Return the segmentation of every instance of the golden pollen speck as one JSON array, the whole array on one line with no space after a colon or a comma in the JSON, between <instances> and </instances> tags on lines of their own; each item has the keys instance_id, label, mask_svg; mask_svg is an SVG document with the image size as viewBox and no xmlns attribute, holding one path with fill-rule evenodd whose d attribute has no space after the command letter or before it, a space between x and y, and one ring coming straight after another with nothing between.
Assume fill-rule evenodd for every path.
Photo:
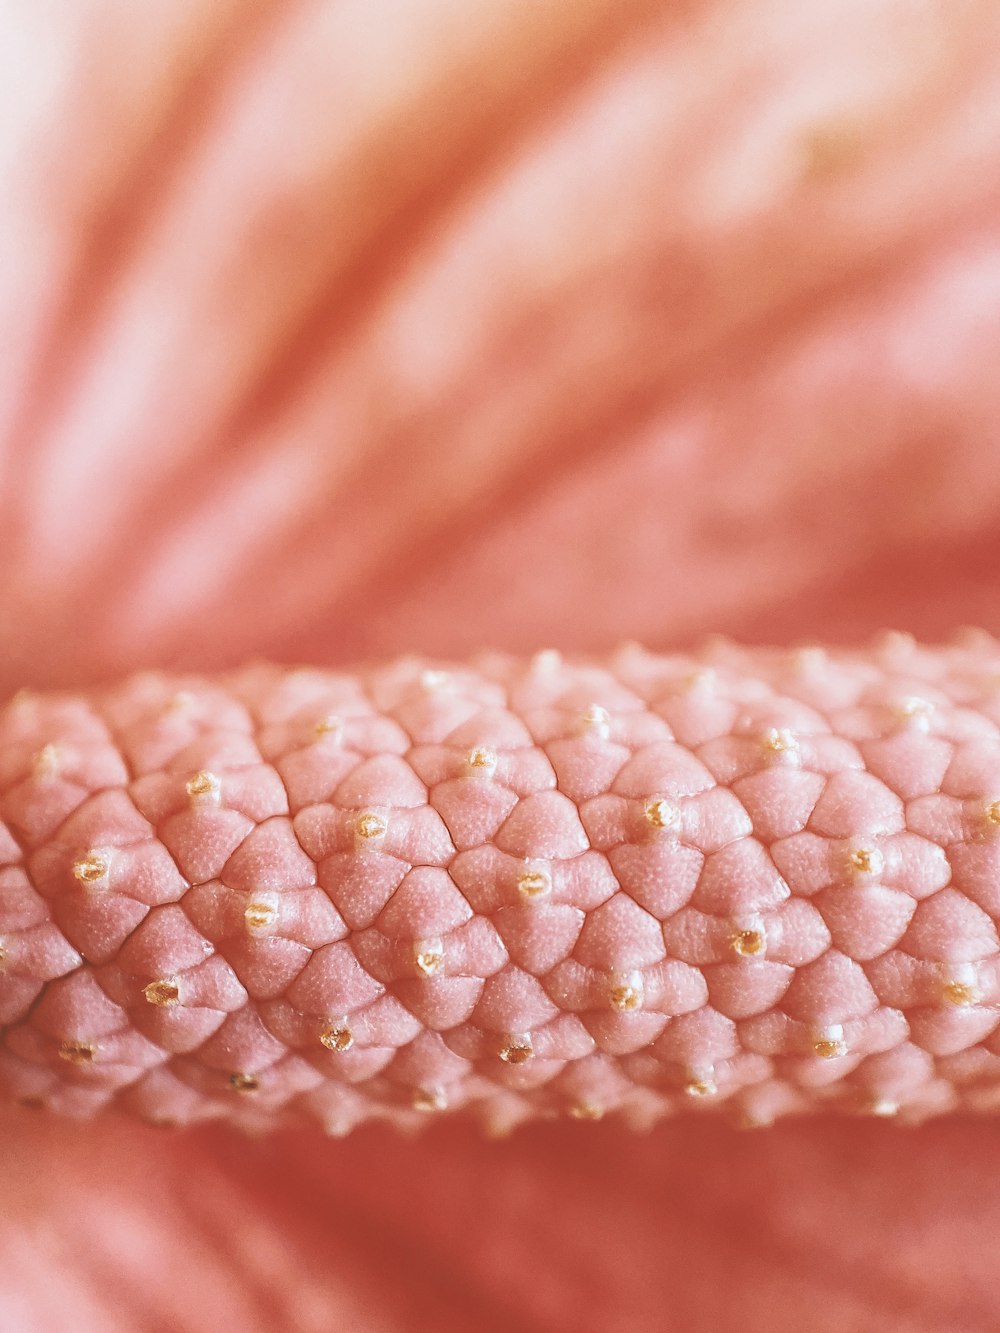
<instances>
[{"instance_id":1,"label":"golden pollen speck","mask_svg":"<svg viewBox=\"0 0 1000 1333\"><path fill-rule=\"evenodd\" d=\"M360 839L373 840L384 836L387 830L387 821L375 812L367 811L361 813L357 818L355 824L355 832Z\"/></svg>"},{"instance_id":2,"label":"golden pollen speck","mask_svg":"<svg viewBox=\"0 0 1000 1333\"><path fill-rule=\"evenodd\" d=\"M641 973L636 972L627 975L612 977L609 988L608 996L611 1007L620 1012L633 1012L642 1009L644 1000L644 980Z\"/></svg>"},{"instance_id":3,"label":"golden pollen speck","mask_svg":"<svg viewBox=\"0 0 1000 1333\"><path fill-rule=\"evenodd\" d=\"M419 1088L414 1090L412 1097L412 1103L413 1109L425 1113L430 1113L442 1111L447 1108L447 1096L443 1088Z\"/></svg>"},{"instance_id":4,"label":"golden pollen speck","mask_svg":"<svg viewBox=\"0 0 1000 1333\"><path fill-rule=\"evenodd\" d=\"M598 1121L602 1119L605 1113L604 1108L594 1102L578 1102L569 1108L569 1114L574 1118L580 1120Z\"/></svg>"},{"instance_id":5,"label":"golden pollen speck","mask_svg":"<svg viewBox=\"0 0 1000 1333\"><path fill-rule=\"evenodd\" d=\"M538 869L527 869L518 876L517 887L519 895L526 901L537 901L546 897L550 894L552 889L551 876L545 871Z\"/></svg>"},{"instance_id":6,"label":"golden pollen speck","mask_svg":"<svg viewBox=\"0 0 1000 1333\"><path fill-rule=\"evenodd\" d=\"M439 938L417 942L414 947L414 963L419 972L426 977L436 976L443 968L445 959L443 943Z\"/></svg>"},{"instance_id":7,"label":"golden pollen speck","mask_svg":"<svg viewBox=\"0 0 1000 1333\"><path fill-rule=\"evenodd\" d=\"M505 1044L499 1051L499 1058L510 1065L520 1065L530 1060L534 1054L532 1039L530 1033L511 1034Z\"/></svg>"},{"instance_id":8,"label":"golden pollen speck","mask_svg":"<svg viewBox=\"0 0 1000 1333\"><path fill-rule=\"evenodd\" d=\"M497 755L490 747L479 746L470 750L466 757L466 764L469 769L474 771L492 773L497 765Z\"/></svg>"},{"instance_id":9,"label":"golden pollen speck","mask_svg":"<svg viewBox=\"0 0 1000 1333\"><path fill-rule=\"evenodd\" d=\"M984 815L986 822L994 826L1000 826L1000 800L994 800L985 806Z\"/></svg>"},{"instance_id":10,"label":"golden pollen speck","mask_svg":"<svg viewBox=\"0 0 1000 1333\"><path fill-rule=\"evenodd\" d=\"M242 1072L235 1072L230 1075L228 1083L231 1090L240 1094L249 1094L258 1091L260 1085L258 1077L253 1074Z\"/></svg>"},{"instance_id":11,"label":"golden pollen speck","mask_svg":"<svg viewBox=\"0 0 1000 1333\"><path fill-rule=\"evenodd\" d=\"M106 856L96 852L90 852L75 861L72 866L72 872L75 878L82 883L93 884L108 876L109 862Z\"/></svg>"},{"instance_id":12,"label":"golden pollen speck","mask_svg":"<svg viewBox=\"0 0 1000 1333\"><path fill-rule=\"evenodd\" d=\"M643 817L652 828L657 829L676 828L680 821L680 812L676 806L662 798L655 798L646 803L643 810Z\"/></svg>"},{"instance_id":13,"label":"golden pollen speck","mask_svg":"<svg viewBox=\"0 0 1000 1333\"><path fill-rule=\"evenodd\" d=\"M180 987L177 978L172 977L152 981L144 987L143 992L144 998L149 1004L160 1007L173 1007L180 1003Z\"/></svg>"},{"instance_id":14,"label":"golden pollen speck","mask_svg":"<svg viewBox=\"0 0 1000 1333\"><path fill-rule=\"evenodd\" d=\"M835 1059L847 1054L847 1046L842 1038L817 1038L813 1043L813 1051L815 1055L823 1059Z\"/></svg>"},{"instance_id":15,"label":"golden pollen speck","mask_svg":"<svg viewBox=\"0 0 1000 1333\"><path fill-rule=\"evenodd\" d=\"M765 935L759 930L750 929L737 931L731 938L730 944L733 951L741 957L753 957L761 955L764 951L766 943Z\"/></svg>"},{"instance_id":16,"label":"golden pollen speck","mask_svg":"<svg viewBox=\"0 0 1000 1333\"><path fill-rule=\"evenodd\" d=\"M278 907L273 902L252 900L247 905L244 911L244 921L249 931L256 932L262 932L267 930L275 924L279 915Z\"/></svg>"},{"instance_id":17,"label":"golden pollen speck","mask_svg":"<svg viewBox=\"0 0 1000 1333\"><path fill-rule=\"evenodd\" d=\"M943 999L949 1004L956 1007L965 1007L975 1004L979 997L976 989L972 984L955 980L951 980L945 983L942 988Z\"/></svg>"},{"instance_id":18,"label":"golden pollen speck","mask_svg":"<svg viewBox=\"0 0 1000 1333\"><path fill-rule=\"evenodd\" d=\"M709 1075L699 1075L691 1078L685 1085L684 1090L687 1095L693 1098L700 1098L716 1095L717 1087L713 1077Z\"/></svg>"},{"instance_id":19,"label":"golden pollen speck","mask_svg":"<svg viewBox=\"0 0 1000 1333\"><path fill-rule=\"evenodd\" d=\"M848 862L850 867L855 873L872 876L878 875L884 870L884 858L881 852L872 848L856 848L848 855Z\"/></svg>"},{"instance_id":20,"label":"golden pollen speck","mask_svg":"<svg viewBox=\"0 0 1000 1333\"><path fill-rule=\"evenodd\" d=\"M202 770L197 773L187 780L185 784L185 790L188 796L193 799L213 799L218 798L221 787L219 779L216 775L206 770Z\"/></svg>"},{"instance_id":21,"label":"golden pollen speck","mask_svg":"<svg viewBox=\"0 0 1000 1333\"><path fill-rule=\"evenodd\" d=\"M328 1050L338 1053L349 1051L354 1045L353 1033L344 1018L332 1024L320 1035L320 1041Z\"/></svg>"},{"instance_id":22,"label":"golden pollen speck","mask_svg":"<svg viewBox=\"0 0 1000 1333\"><path fill-rule=\"evenodd\" d=\"M58 1055L63 1060L76 1065L88 1065L93 1062L96 1054L96 1047L93 1043L79 1040L69 1040L61 1043L58 1049Z\"/></svg>"},{"instance_id":23,"label":"golden pollen speck","mask_svg":"<svg viewBox=\"0 0 1000 1333\"><path fill-rule=\"evenodd\" d=\"M314 729L317 737L336 736L342 733L343 727L343 722L338 716L331 714L325 717L316 723Z\"/></svg>"},{"instance_id":24,"label":"golden pollen speck","mask_svg":"<svg viewBox=\"0 0 1000 1333\"><path fill-rule=\"evenodd\" d=\"M798 743L791 730L785 729L770 728L761 739L761 745L767 752L775 754L793 753L798 750Z\"/></svg>"}]
</instances>

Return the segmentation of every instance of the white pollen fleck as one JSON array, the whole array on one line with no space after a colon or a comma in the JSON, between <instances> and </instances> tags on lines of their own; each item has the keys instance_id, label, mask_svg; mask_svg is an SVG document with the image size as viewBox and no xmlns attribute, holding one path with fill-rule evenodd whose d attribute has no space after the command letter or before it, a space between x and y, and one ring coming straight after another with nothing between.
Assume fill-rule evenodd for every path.
<instances>
[{"instance_id":1,"label":"white pollen fleck","mask_svg":"<svg viewBox=\"0 0 1000 1333\"><path fill-rule=\"evenodd\" d=\"M446 689L452 685L452 677L445 671L433 669L426 669L420 672L419 683L421 688L428 693L436 693Z\"/></svg>"},{"instance_id":2,"label":"white pollen fleck","mask_svg":"<svg viewBox=\"0 0 1000 1333\"><path fill-rule=\"evenodd\" d=\"M794 762L798 760L800 755L800 749L798 741L790 729L784 728L768 728L761 737L760 742L763 751L775 758L780 758L788 762Z\"/></svg>"},{"instance_id":3,"label":"white pollen fleck","mask_svg":"<svg viewBox=\"0 0 1000 1333\"><path fill-rule=\"evenodd\" d=\"M555 674L562 667L563 661L562 655L557 649L546 649L535 654L532 658L530 664L530 669L534 674L549 675Z\"/></svg>"},{"instance_id":4,"label":"white pollen fleck","mask_svg":"<svg viewBox=\"0 0 1000 1333\"><path fill-rule=\"evenodd\" d=\"M425 977L434 977L442 971L445 961L445 954L443 942L438 936L418 941L414 944L413 951L414 963L419 973Z\"/></svg>"},{"instance_id":5,"label":"white pollen fleck","mask_svg":"<svg viewBox=\"0 0 1000 1333\"><path fill-rule=\"evenodd\" d=\"M906 696L893 705L891 711L898 721L911 730L925 732L929 731L932 717L935 710L934 704L929 701L918 696Z\"/></svg>"},{"instance_id":6,"label":"white pollen fleck","mask_svg":"<svg viewBox=\"0 0 1000 1333\"><path fill-rule=\"evenodd\" d=\"M595 703L590 705L583 713L579 719L580 729L585 734L607 740L610 734L610 715L607 709Z\"/></svg>"},{"instance_id":7,"label":"white pollen fleck","mask_svg":"<svg viewBox=\"0 0 1000 1333\"><path fill-rule=\"evenodd\" d=\"M650 827L656 830L675 829L679 827L681 820L681 811L676 805L662 798L654 798L646 802L643 811L643 817Z\"/></svg>"},{"instance_id":8,"label":"white pollen fleck","mask_svg":"<svg viewBox=\"0 0 1000 1333\"><path fill-rule=\"evenodd\" d=\"M890 1118L895 1117L898 1113L900 1108L898 1102L885 1098L877 1098L870 1104L869 1113L873 1116L880 1118Z\"/></svg>"}]
</instances>

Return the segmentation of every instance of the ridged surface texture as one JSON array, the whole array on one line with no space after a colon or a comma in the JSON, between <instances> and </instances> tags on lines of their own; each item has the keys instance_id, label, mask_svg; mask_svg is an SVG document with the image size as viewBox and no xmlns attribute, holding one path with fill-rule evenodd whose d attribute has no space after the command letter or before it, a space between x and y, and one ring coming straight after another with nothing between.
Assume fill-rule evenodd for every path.
<instances>
[{"instance_id":1,"label":"ridged surface texture","mask_svg":"<svg viewBox=\"0 0 1000 1333\"><path fill-rule=\"evenodd\" d=\"M257 666L213 680L145 674L93 695L16 695L0 713L0 1080L3 1096L83 1118L114 1108L170 1125L224 1117L252 1129L306 1117L339 1134L373 1116L415 1126L452 1113L472 1114L497 1133L535 1116L620 1114L640 1127L680 1109L722 1110L751 1125L818 1108L917 1120L959 1108L991 1113L1000 1103L1000 653L994 640L970 633L946 648L925 649L896 634L861 652L744 650L719 640L691 656L658 656L629 645L604 662L485 655L465 667L407 659L351 674Z\"/></svg>"}]
</instances>

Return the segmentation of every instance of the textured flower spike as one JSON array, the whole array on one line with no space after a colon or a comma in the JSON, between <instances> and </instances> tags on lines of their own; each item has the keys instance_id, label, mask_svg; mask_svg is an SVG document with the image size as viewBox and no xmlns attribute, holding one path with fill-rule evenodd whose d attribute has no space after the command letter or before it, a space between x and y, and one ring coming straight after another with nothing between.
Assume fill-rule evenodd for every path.
<instances>
[{"instance_id":1,"label":"textured flower spike","mask_svg":"<svg viewBox=\"0 0 1000 1333\"><path fill-rule=\"evenodd\" d=\"M451 1113L472 1114L497 1133L533 1117L621 1115L638 1127L680 1110L718 1110L755 1126L787 1114L822 1109L916 1120L957 1108L992 1113L1000 1101L1000 647L983 635L931 650L892 634L865 652L744 650L716 641L694 656L657 656L629 646L608 661L567 664L551 651L526 662L496 655L459 668L409 659L355 674L257 667L214 680L144 674L92 696L18 694L0 713L0 1090L5 1098L84 1118L112 1108L171 1125L224 1117L252 1129L305 1118L339 1134L372 1116L414 1126Z\"/></svg>"}]
</instances>

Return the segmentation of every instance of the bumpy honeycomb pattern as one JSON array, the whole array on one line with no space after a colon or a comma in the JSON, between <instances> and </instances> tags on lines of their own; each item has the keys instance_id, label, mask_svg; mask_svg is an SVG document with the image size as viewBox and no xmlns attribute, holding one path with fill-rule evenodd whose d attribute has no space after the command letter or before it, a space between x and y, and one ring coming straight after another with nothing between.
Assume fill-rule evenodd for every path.
<instances>
[{"instance_id":1,"label":"bumpy honeycomb pattern","mask_svg":"<svg viewBox=\"0 0 1000 1333\"><path fill-rule=\"evenodd\" d=\"M532 1116L621 1114L641 1126L683 1107L724 1108L752 1125L820 1107L913 1120L959 1108L990 1113L1000 1105L1000 648L983 635L930 651L892 634L866 652L742 650L716 642L694 657L656 656L630 646L605 663L566 664L553 652L526 662L496 655L445 669L410 659L352 675L257 666L216 681L141 675L101 694L15 697L0 714L0 1088L7 1097L84 1118L111 1106L166 1124L225 1117L251 1128L307 1117L339 1133L372 1116L408 1124L467 1110L498 1133Z\"/></svg>"}]
</instances>

